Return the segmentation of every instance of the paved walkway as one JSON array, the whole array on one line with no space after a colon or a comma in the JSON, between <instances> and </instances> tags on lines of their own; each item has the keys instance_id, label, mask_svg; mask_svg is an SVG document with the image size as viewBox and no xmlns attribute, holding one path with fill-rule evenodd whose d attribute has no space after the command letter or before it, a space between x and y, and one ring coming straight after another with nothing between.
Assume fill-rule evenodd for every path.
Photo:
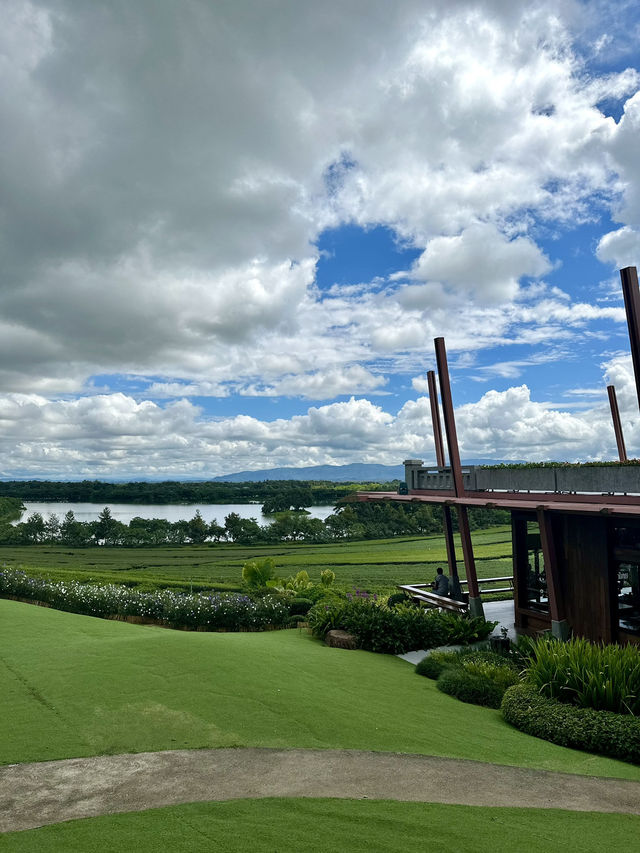
<instances>
[{"instance_id":1,"label":"paved walkway","mask_svg":"<svg viewBox=\"0 0 640 853\"><path fill-rule=\"evenodd\" d=\"M244 749L186 750L98 757L0 767L0 832L23 830L67 820L200 801L272 797L322 797L393 800L493 806L513 806L640 814L640 782L580 776L427 756L342 750L283 750L250 748Z\"/></svg>"}]
</instances>

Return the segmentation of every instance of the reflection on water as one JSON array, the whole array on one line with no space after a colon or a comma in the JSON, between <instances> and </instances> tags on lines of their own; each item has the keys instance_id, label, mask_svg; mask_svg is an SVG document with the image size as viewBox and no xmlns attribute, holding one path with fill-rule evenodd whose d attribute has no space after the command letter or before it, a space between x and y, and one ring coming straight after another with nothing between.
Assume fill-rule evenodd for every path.
<instances>
[{"instance_id":1,"label":"reflection on water","mask_svg":"<svg viewBox=\"0 0 640 853\"><path fill-rule=\"evenodd\" d=\"M19 521L25 521L31 513L38 512L46 518L49 514L55 514L62 520L67 511L73 511L76 521L84 522L96 520L106 504L115 519L127 525L134 517L167 519L172 522L192 519L198 509L206 523L214 521L223 526L225 517L233 512L244 518L255 518L259 524L269 524L274 518L262 514L260 504L134 504L109 503L107 504L89 503L45 502L23 502L27 510ZM315 506L308 509L310 517L324 519L333 512L333 506Z\"/></svg>"}]
</instances>

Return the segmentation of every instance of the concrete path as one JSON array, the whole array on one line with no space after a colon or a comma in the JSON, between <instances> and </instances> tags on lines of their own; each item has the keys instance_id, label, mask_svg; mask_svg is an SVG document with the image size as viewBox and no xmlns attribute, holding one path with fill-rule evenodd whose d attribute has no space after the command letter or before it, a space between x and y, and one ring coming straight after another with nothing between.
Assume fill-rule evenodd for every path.
<instances>
[{"instance_id":1,"label":"concrete path","mask_svg":"<svg viewBox=\"0 0 640 853\"><path fill-rule=\"evenodd\" d=\"M395 800L491 806L513 806L640 814L640 782L590 777L509 767L472 761L403 754L338 750L285 750L251 748L243 749L186 750L122 755L5 766L0 768L0 832L23 830L67 820L200 801L272 797L322 797Z\"/></svg>"}]
</instances>

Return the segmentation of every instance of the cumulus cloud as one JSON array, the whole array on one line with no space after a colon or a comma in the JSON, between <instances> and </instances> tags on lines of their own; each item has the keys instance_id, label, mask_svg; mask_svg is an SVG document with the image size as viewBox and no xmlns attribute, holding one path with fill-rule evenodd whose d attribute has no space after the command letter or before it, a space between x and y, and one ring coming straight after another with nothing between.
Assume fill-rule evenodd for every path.
<instances>
[{"instance_id":1,"label":"cumulus cloud","mask_svg":"<svg viewBox=\"0 0 640 853\"><path fill-rule=\"evenodd\" d=\"M632 93L638 78L630 71L585 82L557 8L543 4L456 3L370 0L346 4L281 3L148 3L78 4L65 0L10 0L0 41L3 81L0 115L3 127L0 312L22 344L13 348L12 369L0 371L0 387L6 391L80 388L93 373L161 374L169 383L211 380L213 390L225 382L308 384L310 353L305 317L317 300L313 288L317 251L313 244L324 228L346 222L386 225L422 252L397 300L340 296L342 305L316 312L315 340L330 348L337 313L343 313L361 364L378 354L423 345L423 311L451 310L451 292L485 306L514 299L521 277L544 275L551 263L527 229L531 213L546 220L579 218L592 195L612 192L614 165L624 178L634 172L636 101L631 97L619 128L596 108L600 100ZM353 385L327 381L325 393L358 393L366 388L353 371L353 352L335 353L335 371L352 371ZM241 346L257 345L259 365L249 364ZM404 331L404 346L388 322L394 310ZM263 374L261 366L283 354L283 367ZM286 364L292 338L301 364ZM629 192L625 209L630 217L637 205Z\"/></svg>"},{"instance_id":2,"label":"cumulus cloud","mask_svg":"<svg viewBox=\"0 0 640 853\"><path fill-rule=\"evenodd\" d=\"M248 0L224 3L143 0L77 4L74 0L6 0L0 39L2 145L0 149L0 405L13 470L173 472L178 476L256 467L365 459L395 461L429 441L428 406L410 402L394 414L361 399L312 408L285 421L244 417L208 420L186 397L232 397L239 412L248 395L325 402L352 395L398 393L392 376L421 393L434 337L444 335L453 354L515 344L533 348L625 322L620 306L591 304L587 292L560 293L543 282L560 261L541 240L612 209L619 224L599 242L598 257L606 263L634 262L640 242L640 172L636 154L640 109L638 72L599 73L583 61L615 42L615 22L595 39L606 13L569 2L478 0L353 0L347 4ZM320 235L346 224L367 229L382 225L417 257L403 272L321 289L317 279ZM569 453L576 435L593 455L606 452L605 433L544 411L520 389L478 401L479 421L465 440L488 456L491 441L520 456L523 432L495 431L488 414L493 405L526 410L536 427L534 446ZM533 355L491 358L503 377L514 378ZM110 393L123 375L138 383L136 395ZM600 108L604 101L626 101L618 123Z\"/></svg>"}]
</instances>

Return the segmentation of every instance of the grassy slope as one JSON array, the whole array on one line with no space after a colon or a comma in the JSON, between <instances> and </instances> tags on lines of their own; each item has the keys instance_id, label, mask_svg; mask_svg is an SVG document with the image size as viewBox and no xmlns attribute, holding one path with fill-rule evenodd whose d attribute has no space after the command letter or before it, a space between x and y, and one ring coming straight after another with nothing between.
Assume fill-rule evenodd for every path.
<instances>
[{"instance_id":1,"label":"grassy slope","mask_svg":"<svg viewBox=\"0 0 640 853\"><path fill-rule=\"evenodd\" d=\"M186 633L117 623L0 600L0 718L11 722L0 730L0 763L35 761L75 756L167 749L230 746L302 747L370 749L449 756L520 766L640 780L640 768L564 748L528 736L506 725L499 712L463 704L438 692L433 681L415 676L410 665L394 657L330 649L297 631L235 634Z\"/></svg>"},{"instance_id":2,"label":"grassy slope","mask_svg":"<svg viewBox=\"0 0 640 853\"><path fill-rule=\"evenodd\" d=\"M356 542L343 542L325 545L288 544L246 547L226 544L197 546L142 548L104 548L72 549L61 546L0 547L0 564L38 571L58 580L71 572L84 578L100 579L111 582L154 582L171 581L185 583L240 583L242 565L246 560L264 556L274 556L280 575L289 575L305 568L317 582L322 569L329 567L335 571L340 584L371 588L431 579L438 565L446 565L446 552L442 535ZM473 539L479 577L512 575L510 528L503 527L473 532ZM460 572L464 575L460 546L457 538Z\"/></svg>"},{"instance_id":3,"label":"grassy slope","mask_svg":"<svg viewBox=\"0 0 640 853\"><path fill-rule=\"evenodd\" d=\"M78 821L3 836L2 847L8 853L50 853L63 850L67 853L92 853L107 850L135 850L142 853L170 850L174 853L196 853L220 850L230 853L244 853L249 850L259 853L291 853L339 850L355 853L427 851L434 853L511 853L515 850L525 850L529 853L547 853L560 847L564 853L597 853L609 849L624 851L636 850L640 829L640 816L576 813L553 810L467 807L381 801L301 800L266 800L198 804Z\"/></svg>"}]
</instances>

